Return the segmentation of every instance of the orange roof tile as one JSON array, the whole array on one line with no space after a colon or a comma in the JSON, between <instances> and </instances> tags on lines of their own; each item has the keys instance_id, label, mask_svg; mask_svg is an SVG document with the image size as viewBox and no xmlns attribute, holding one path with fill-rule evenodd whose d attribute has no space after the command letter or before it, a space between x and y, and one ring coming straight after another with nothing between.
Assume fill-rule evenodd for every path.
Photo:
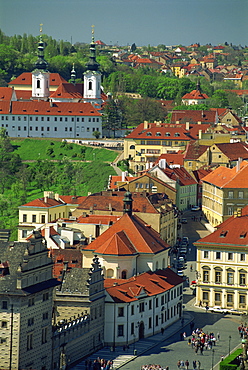
<instances>
[{"instance_id":1,"label":"orange roof tile","mask_svg":"<svg viewBox=\"0 0 248 370\"><path fill-rule=\"evenodd\" d=\"M61 83L57 89L57 90L53 92L50 96L52 98L75 99L82 99L83 95L83 84L78 84L74 85L70 83Z\"/></svg>"},{"instance_id":2,"label":"orange roof tile","mask_svg":"<svg viewBox=\"0 0 248 370\"><path fill-rule=\"evenodd\" d=\"M21 206L22 207L38 207L46 208L63 205L64 203L60 201L58 201L54 199L46 197L46 200L43 196L43 198L39 198L31 201Z\"/></svg>"},{"instance_id":3,"label":"orange roof tile","mask_svg":"<svg viewBox=\"0 0 248 370\"><path fill-rule=\"evenodd\" d=\"M32 73L30 72L24 72L16 78L8 83L9 86L18 85L32 85ZM67 82L64 78L57 73L50 73L50 86L59 86L61 83L66 82Z\"/></svg>"},{"instance_id":4,"label":"orange roof tile","mask_svg":"<svg viewBox=\"0 0 248 370\"><path fill-rule=\"evenodd\" d=\"M247 177L248 179L248 162L244 161L240 164L240 170L237 170L237 165L233 168L228 168L221 166L219 167L202 179L203 182L206 182L214 185L220 188L248 188Z\"/></svg>"},{"instance_id":5,"label":"orange roof tile","mask_svg":"<svg viewBox=\"0 0 248 370\"><path fill-rule=\"evenodd\" d=\"M104 225L108 225L112 223L114 223L119 220L120 216L112 215L95 215L88 214L84 216L82 215L77 218L77 223L91 224L95 224L97 225L101 224Z\"/></svg>"},{"instance_id":6,"label":"orange roof tile","mask_svg":"<svg viewBox=\"0 0 248 370\"><path fill-rule=\"evenodd\" d=\"M130 216L128 214L124 214L120 219L90 244L84 247L84 250L90 250L97 254L118 255L135 254L139 253L146 254L155 254L163 251L170 247L164 242L156 231L146 224L136 215Z\"/></svg>"},{"instance_id":7,"label":"orange roof tile","mask_svg":"<svg viewBox=\"0 0 248 370\"><path fill-rule=\"evenodd\" d=\"M105 279L104 284L106 290L116 303L138 301L138 295L143 291L149 296L153 296L164 292L182 283L183 279L170 269L167 268L163 270L158 270L154 272L150 271L141 274L137 276L132 277L126 280L120 279Z\"/></svg>"},{"instance_id":8,"label":"orange roof tile","mask_svg":"<svg viewBox=\"0 0 248 370\"><path fill-rule=\"evenodd\" d=\"M0 101L10 101L12 97L13 92L12 88L8 87L0 87Z\"/></svg>"}]
</instances>

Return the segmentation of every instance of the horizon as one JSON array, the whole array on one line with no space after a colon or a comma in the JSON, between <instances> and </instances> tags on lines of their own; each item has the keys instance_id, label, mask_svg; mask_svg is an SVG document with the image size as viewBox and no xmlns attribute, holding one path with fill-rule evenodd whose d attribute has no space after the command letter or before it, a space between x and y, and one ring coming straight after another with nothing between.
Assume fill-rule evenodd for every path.
<instances>
[{"instance_id":1,"label":"horizon","mask_svg":"<svg viewBox=\"0 0 248 370\"><path fill-rule=\"evenodd\" d=\"M167 46L178 45L188 46L195 43L202 45L210 44L217 45L225 43L244 46L248 44L247 39L247 27L248 1L242 0L118 0L45 0L41 3L36 0L0 0L0 15L1 29L6 36L29 34L35 36L39 35L40 24L43 24L43 33L57 40L67 41L73 43L90 43L91 37L91 26L95 25L95 40L101 40L106 44L127 47L134 43L140 47L149 45L153 47L162 44ZM17 16L13 16L13 8Z\"/></svg>"}]
</instances>

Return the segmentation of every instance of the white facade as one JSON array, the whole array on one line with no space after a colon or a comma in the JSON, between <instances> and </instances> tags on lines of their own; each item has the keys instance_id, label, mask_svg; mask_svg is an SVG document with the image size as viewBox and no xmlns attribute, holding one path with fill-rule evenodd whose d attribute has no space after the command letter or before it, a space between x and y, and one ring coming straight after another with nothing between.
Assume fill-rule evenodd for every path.
<instances>
[{"instance_id":1,"label":"white facade","mask_svg":"<svg viewBox=\"0 0 248 370\"><path fill-rule=\"evenodd\" d=\"M32 74L32 97L35 98L39 98L44 99L48 98L50 94L49 87L49 72L45 72L41 70L36 69Z\"/></svg>"},{"instance_id":2,"label":"white facade","mask_svg":"<svg viewBox=\"0 0 248 370\"><path fill-rule=\"evenodd\" d=\"M173 288L160 294L149 297L143 289L137 298L138 299L131 302L115 303L110 295L106 292L105 307L105 344L114 347L133 343L144 337L148 337L161 332L162 328L166 330L170 325L180 319L182 311L182 296L183 286L181 284ZM119 287L121 290L121 285Z\"/></svg>"},{"instance_id":3,"label":"white facade","mask_svg":"<svg viewBox=\"0 0 248 370\"><path fill-rule=\"evenodd\" d=\"M45 115L13 114L1 114L1 127L5 127L9 137L38 137L55 138L53 137L62 138L76 138L76 137L92 139L94 131L98 131L102 134L102 120L101 116L94 117L90 116L82 116L52 115Z\"/></svg>"},{"instance_id":4,"label":"white facade","mask_svg":"<svg viewBox=\"0 0 248 370\"><path fill-rule=\"evenodd\" d=\"M101 106L102 102L101 97L101 74L97 71L87 71L84 75L84 100L85 102L89 102L94 105L98 104L99 105Z\"/></svg>"}]
</instances>

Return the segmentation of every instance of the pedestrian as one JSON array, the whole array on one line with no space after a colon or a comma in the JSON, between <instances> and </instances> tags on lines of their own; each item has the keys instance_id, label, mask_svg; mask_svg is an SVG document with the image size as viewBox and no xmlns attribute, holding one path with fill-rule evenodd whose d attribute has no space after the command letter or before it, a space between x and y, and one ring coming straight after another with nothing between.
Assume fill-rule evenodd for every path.
<instances>
[{"instance_id":1,"label":"pedestrian","mask_svg":"<svg viewBox=\"0 0 248 370\"><path fill-rule=\"evenodd\" d=\"M162 326L161 331L162 336L164 333L164 328Z\"/></svg>"},{"instance_id":2,"label":"pedestrian","mask_svg":"<svg viewBox=\"0 0 248 370\"><path fill-rule=\"evenodd\" d=\"M199 303L199 307L202 307L202 301L200 299Z\"/></svg>"},{"instance_id":3,"label":"pedestrian","mask_svg":"<svg viewBox=\"0 0 248 370\"><path fill-rule=\"evenodd\" d=\"M183 332L181 332L180 335L180 339L183 340L184 339L183 336Z\"/></svg>"},{"instance_id":4,"label":"pedestrian","mask_svg":"<svg viewBox=\"0 0 248 370\"><path fill-rule=\"evenodd\" d=\"M166 365L165 370L169 370L169 366L167 366Z\"/></svg>"},{"instance_id":5,"label":"pedestrian","mask_svg":"<svg viewBox=\"0 0 248 370\"><path fill-rule=\"evenodd\" d=\"M191 273L193 270L193 265L191 264L190 269Z\"/></svg>"},{"instance_id":6,"label":"pedestrian","mask_svg":"<svg viewBox=\"0 0 248 370\"><path fill-rule=\"evenodd\" d=\"M181 321L182 327L184 324L184 318L182 318Z\"/></svg>"},{"instance_id":7,"label":"pedestrian","mask_svg":"<svg viewBox=\"0 0 248 370\"><path fill-rule=\"evenodd\" d=\"M186 339L186 335L187 336L185 331L184 333L183 331L183 338Z\"/></svg>"},{"instance_id":8,"label":"pedestrian","mask_svg":"<svg viewBox=\"0 0 248 370\"><path fill-rule=\"evenodd\" d=\"M197 367L196 360L193 360L193 369L195 370Z\"/></svg>"},{"instance_id":9,"label":"pedestrian","mask_svg":"<svg viewBox=\"0 0 248 370\"><path fill-rule=\"evenodd\" d=\"M185 362L186 369L188 370L189 365L189 361L187 359Z\"/></svg>"},{"instance_id":10,"label":"pedestrian","mask_svg":"<svg viewBox=\"0 0 248 370\"><path fill-rule=\"evenodd\" d=\"M217 339L219 342L220 338L220 333L218 331L217 335Z\"/></svg>"},{"instance_id":11,"label":"pedestrian","mask_svg":"<svg viewBox=\"0 0 248 370\"><path fill-rule=\"evenodd\" d=\"M181 364L181 360L178 360L177 365L178 369L180 369Z\"/></svg>"},{"instance_id":12,"label":"pedestrian","mask_svg":"<svg viewBox=\"0 0 248 370\"><path fill-rule=\"evenodd\" d=\"M201 363L198 359L197 364L197 369L200 370Z\"/></svg>"},{"instance_id":13,"label":"pedestrian","mask_svg":"<svg viewBox=\"0 0 248 370\"><path fill-rule=\"evenodd\" d=\"M182 360L181 359L180 368L182 369L186 368L185 367L184 361Z\"/></svg>"},{"instance_id":14,"label":"pedestrian","mask_svg":"<svg viewBox=\"0 0 248 370\"><path fill-rule=\"evenodd\" d=\"M221 359L222 362L224 360L224 356L222 354Z\"/></svg>"}]
</instances>

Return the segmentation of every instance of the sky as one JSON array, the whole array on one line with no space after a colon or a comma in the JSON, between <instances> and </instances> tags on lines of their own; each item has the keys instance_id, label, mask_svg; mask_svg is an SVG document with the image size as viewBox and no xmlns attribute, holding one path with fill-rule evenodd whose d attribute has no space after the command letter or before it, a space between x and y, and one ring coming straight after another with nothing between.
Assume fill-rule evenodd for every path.
<instances>
[{"instance_id":1,"label":"sky","mask_svg":"<svg viewBox=\"0 0 248 370\"><path fill-rule=\"evenodd\" d=\"M39 25L43 23L43 32L57 40L89 43L91 39L91 26L95 25L95 40L101 40L107 44L125 46L134 43L138 46L155 46L159 44L170 45L188 45L198 42L202 45L209 43L216 45L226 42L236 45L248 45L248 0L0 0L0 28L8 36L26 33L35 36L39 35Z\"/></svg>"}]
</instances>

